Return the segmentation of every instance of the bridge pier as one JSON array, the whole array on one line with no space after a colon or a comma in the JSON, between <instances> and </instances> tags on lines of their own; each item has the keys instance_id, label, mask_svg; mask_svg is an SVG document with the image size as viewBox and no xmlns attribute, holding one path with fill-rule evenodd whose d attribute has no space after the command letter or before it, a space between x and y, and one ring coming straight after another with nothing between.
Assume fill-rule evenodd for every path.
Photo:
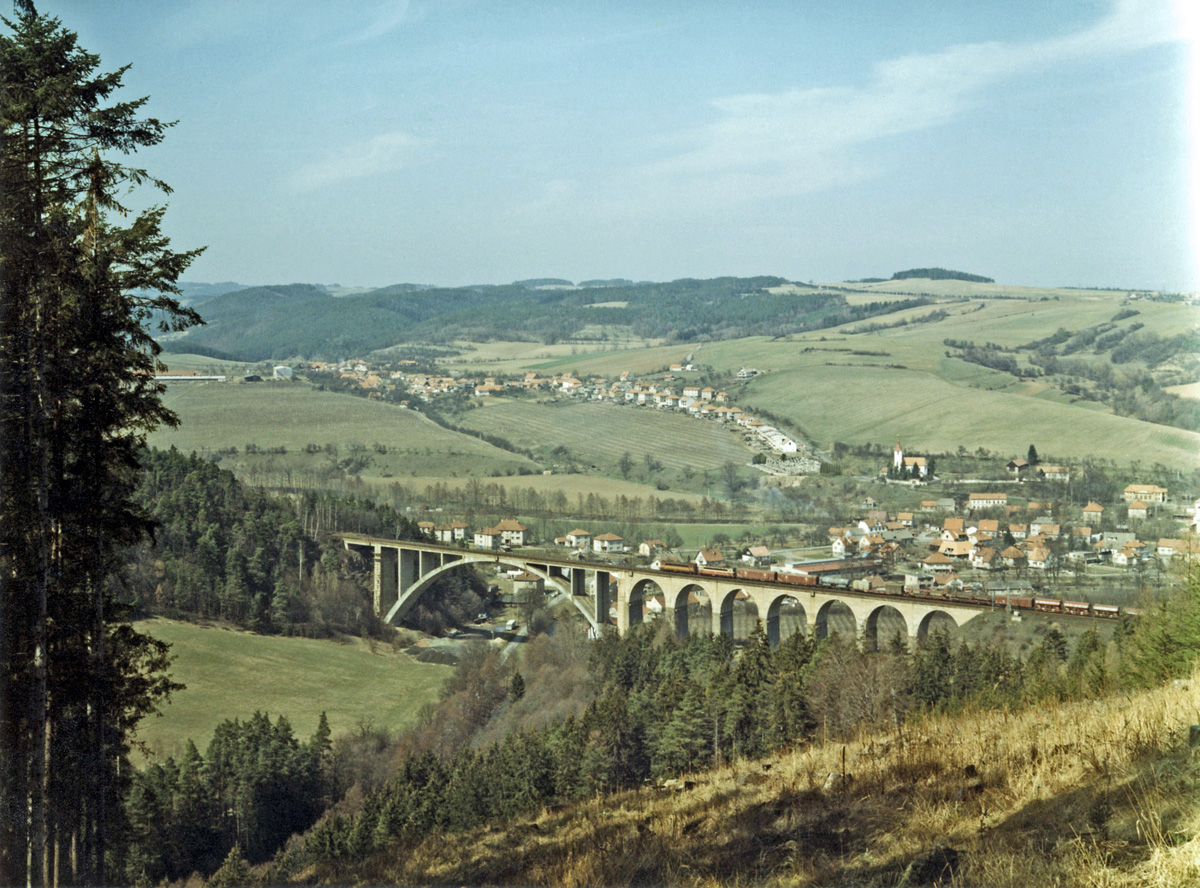
<instances>
[{"instance_id":1,"label":"bridge pier","mask_svg":"<svg viewBox=\"0 0 1200 888\"><path fill-rule=\"evenodd\" d=\"M595 603L595 621L597 625L602 627L609 624L614 591L615 591L619 600L621 598L619 586L614 590L610 585L610 575L607 569L594 571ZM628 624L627 615L620 613L622 609L618 608L618 632L622 634L628 631Z\"/></svg>"},{"instance_id":2,"label":"bridge pier","mask_svg":"<svg viewBox=\"0 0 1200 888\"><path fill-rule=\"evenodd\" d=\"M376 614L386 613L399 596L398 550L378 545L373 545L373 606Z\"/></svg>"}]
</instances>

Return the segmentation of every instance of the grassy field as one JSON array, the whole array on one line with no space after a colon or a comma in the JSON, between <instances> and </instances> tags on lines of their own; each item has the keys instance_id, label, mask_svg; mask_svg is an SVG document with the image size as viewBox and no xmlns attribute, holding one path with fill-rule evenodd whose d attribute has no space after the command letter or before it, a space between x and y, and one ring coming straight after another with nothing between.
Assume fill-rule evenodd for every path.
<instances>
[{"instance_id":1,"label":"grassy field","mask_svg":"<svg viewBox=\"0 0 1200 888\"><path fill-rule=\"evenodd\" d=\"M168 368L168 372L193 370L204 375L244 375L252 373L260 374L273 372L273 364L269 362L251 363L227 360L193 354L164 352L159 358Z\"/></svg>"},{"instance_id":2,"label":"grassy field","mask_svg":"<svg viewBox=\"0 0 1200 888\"><path fill-rule=\"evenodd\" d=\"M630 475L638 475L645 470L644 459L648 456L661 462L667 469L678 471L690 466L695 472L716 471L726 462L747 463L753 454L744 444L741 433L727 426L675 413L594 402L568 403L558 406L543 405L527 399L500 400L484 409L470 410L458 417L457 424L486 433L502 436L519 447L548 455L556 446L565 446L581 462L603 466L611 473L623 453L628 452L636 464Z\"/></svg>"},{"instance_id":3,"label":"grassy field","mask_svg":"<svg viewBox=\"0 0 1200 888\"><path fill-rule=\"evenodd\" d=\"M301 383L273 383L258 385L179 385L170 387L164 402L181 417L179 429L161 429L149 438L152 445L165 449L173 445L182 451L243 447L253 443L260 448L286 447L289 464L302 468L326 458L321 455L302 454L305 445L338 445L342 456L350 444L361 444L369 448L378 442L393 450L385 455L370 453L371 463L363 473L364 478L432 473L489 475L537 467L525 459L473 438L444 429L418 413L358 397L315 390Z\"/></svg>"},{"instance_id":4,"label":"grassy field","mask_svg":"<svg viewBox=\"0 0 1200 888\"><path fill-rule=\"evenodd\" d=\"M434 700L451 667L421 663L382 644L372 654L363 643L276 637L158 619L137 623L137 628L173 645L172 678L188 687L174 695L160 717L145 720L137 735L158 755L179 754L190 737L203 751L216 724L227 718L244 718L261 709L273 717L285 714L299 737L305 740L315 730L321 711L325 711L334 735L351 731L362 722L397 730L413 723L422 704Z\"/></svg>"},{"instance_id":5,"label":"grassy field","mask_svg":"<svg viewBox=\"0 0 1200 888\"><path fill-rule=\"evenodd\" d=\"M532 488L540 493L550 493L561 490L573 503L577 496L592 493L611 499L622 495L632 499L636 497L646 500L653 495L660 499L669 498L699 503L704 494L671 489L661 490L653 485L590 474L567 474L508 476L488 478L487 483L499 484L508 490ZM454 477L433 474L393 479L420 490L429 484L442 483L453 489L460 489L472 482L470 477Z\"/></svg>"}]
</instances>

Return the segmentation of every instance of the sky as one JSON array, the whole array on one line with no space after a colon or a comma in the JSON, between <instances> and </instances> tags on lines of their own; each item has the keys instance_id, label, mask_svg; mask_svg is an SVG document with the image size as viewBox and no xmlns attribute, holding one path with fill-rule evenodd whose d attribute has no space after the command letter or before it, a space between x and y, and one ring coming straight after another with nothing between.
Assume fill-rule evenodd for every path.
<instances>
[{"instance_id":1,"label":"sky","mask_svg":"<svg viewBox=\"0 0 1200 888\"><path fill-rule=\"evenodd\" d=\"M814 0L579 2L372 0L38 0L39 10L57 16L109 70L129 63L124 97L149 96L147 114L178 122L161 145L140 152L136 162L173 186L165 226L176 248L208 247L184 279L262 284L301 282L373 287L406 282L454 286L536 278L661 280L771 274L803 282L885 277L905 268L939 266L985 275L1005 284L1198 290L1198 40L1193 0Z\"/></svg>"}]
</instances>

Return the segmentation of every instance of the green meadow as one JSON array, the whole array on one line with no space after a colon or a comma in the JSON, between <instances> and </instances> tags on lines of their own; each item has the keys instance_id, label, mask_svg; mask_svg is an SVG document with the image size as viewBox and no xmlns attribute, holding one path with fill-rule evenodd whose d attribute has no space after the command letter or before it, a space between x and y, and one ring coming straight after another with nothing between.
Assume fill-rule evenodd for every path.
<instances>
[{"instance_id":1,"label":"green meadow","mask_svg":"<svg viewBox=\"0 0 1200 888\"><path fill-rule=\"evenodd\" d=\"M477 431L502 436L520 448L548 455L555 447L564 446L580 462L602 466L606 473L612 473L624 452L635 462L630 476L643 475L647 456L676 472L689 467L699 473L718 470L725 462L747 463L753 454L743 443L741 432L735 427L649 407L637 407L597 402L571 402L560 404L542 404L526 399L503 399L480 409L469 410L455 419L458 424Z\"/></svg>"},{"instance_id":2,"label":"green meadow","mask_svg":"<svg viewBox=\"0 0 1200 888\"><path fill-rule=\"evenodd\" d=\"M159 717L151 716L142 722L137 735L153 756L179 755L189 738L203 751L217 723L230 718L244 719L257 711L286 716L299 737L305 739L316 729L321 711L326 713L334 736L368 724L397 731L414 723L421 705L434 700L452 667L421 663L382 644L373 653L359 640L345 642L257 635L242 631L155 619L136 623L138 629L172 645L171 677L187 687L174 693Z\"/></svg>"},{"instance_id":3,"label":"green meadow","mask_svg":"<svg viewBox=\"0 0 1200 888\"><path fill-rule=\"evenodd\" d=\"M344 458L352 445L365 445L371 463L361 472L364 478L398 477L419 474L447 474L490 475L536 468L530 461L474 438L442 428L417 412L363 398L316 390L300 382L253 384L173 384L163 401L180 416L179 429L159 429L150 438L151 445L165 449L173 445L183 452L255 446L261 450L283 447L287 449L286 460L274 459L295 468L316 468L328 460L327 454L304 454L305 445L335 445ZM377 442L389 448L385 455L373 451Z\"/></svg>"}]
</instances>

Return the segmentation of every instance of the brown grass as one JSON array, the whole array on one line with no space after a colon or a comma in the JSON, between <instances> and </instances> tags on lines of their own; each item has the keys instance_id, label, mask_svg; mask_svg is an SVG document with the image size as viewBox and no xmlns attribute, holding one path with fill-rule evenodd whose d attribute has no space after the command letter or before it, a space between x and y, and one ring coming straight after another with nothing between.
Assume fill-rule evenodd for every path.
<instances>
[{"instance_id":1,"label":"brown grass","mask_svg":"<svg viewBox=\"0 0 1200 888\"><path fill-rule=\"evenodd\" d=\"M358 880L412 884L634 885L891 886L902 884L906 866L920 855L945 845L959 852L957 871L941 884L960 886L1179 886L1200 884L1200 751L1187 749L1187 726L1200 721L1200 676L1141 694L1017 713L983 712L931 720L846 743L811 746L765 762L743 763L698 775L680 792L651 787L591 800L467 834L433 836L414 847L377 856L354 874Z\"/></svg>"}]
</instances>

